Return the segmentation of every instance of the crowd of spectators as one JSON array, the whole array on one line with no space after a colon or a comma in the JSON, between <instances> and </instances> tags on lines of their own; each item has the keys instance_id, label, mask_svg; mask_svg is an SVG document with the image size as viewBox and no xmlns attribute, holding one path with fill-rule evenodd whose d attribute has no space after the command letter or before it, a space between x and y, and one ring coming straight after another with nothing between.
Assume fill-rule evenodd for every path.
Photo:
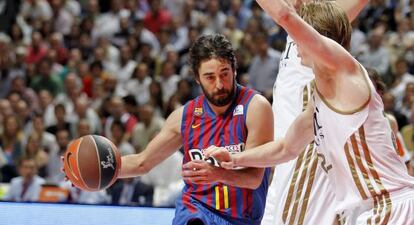
<instances>
[{"instance_id":1,"label":"crowd of spectators","mask_svg":"<svg viewBox=\"0 0 414 225\"><path fill-rule=\"evenodd\" d=\"M68 193L61 201L80 203L136 205L173 206L183 184L180 176L182 155L179 151L147 175L137 178L120 180L110 189L98 192L83 192L64 181L64 175L60 172L61 164L60 157L71 140L89 134L103 135L113 141L123 155L141 152L162 127L165 119L170 113L200 93L187 62L189 47L200 34L221 33L227 36L235 47L238 63L237 80L240 84L254 88L272 101L273 84L277 75L280 57L285 45L286 35L252 0L63 0L0 0L0 183L9 183L10 187L3 199L15 201L39 201L40 186L53 185L67 189ZM396 117L408 154L414 150L414 0L372 0L355 21L350 52L364 65L375 69L387 85L383 95L385 111Z\"/></svg>"}]
</instances>

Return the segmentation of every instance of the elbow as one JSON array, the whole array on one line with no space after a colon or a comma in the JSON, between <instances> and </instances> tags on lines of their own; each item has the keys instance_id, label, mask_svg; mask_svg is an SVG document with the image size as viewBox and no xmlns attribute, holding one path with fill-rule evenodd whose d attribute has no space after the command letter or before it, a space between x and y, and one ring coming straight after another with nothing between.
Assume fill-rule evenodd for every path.
<instances>
[{"instance_id":1,"label":"elbow","mask_svg":"<svg viewBox=\"0 0 414 225\"><path fill-rule=\"evenodd\" d=\"M262 182L263 182L265 169L256 169L260 171L260 175L255 176L254 175L255 179L253 179L250 183L247 188L252 190L256 190L257 189L261 186Z\"/></svg>"},{"instance_id":2,"label":"elbow","mask_svg":"<svg viewBox=\"0 0 414 225\"><path fill-rule=\"evenodd\" d=\"M283 26L289 23L294 15L295 12L293 12L290 10L285 10L276 14L274 20L275 18L276 22L282 26Z\"/></svg>"},{"instance_id":3,"label":"elbow","mask_svg":"<svg viewBox=\"0 0 414 225\"><path fill-rule=\"evenodd\" d=\"M283 155L280 163L283 163L294 159L299 155L300 149L298 147L287 145L285 144L283 147Z\"/></svg>"}]
</instances>

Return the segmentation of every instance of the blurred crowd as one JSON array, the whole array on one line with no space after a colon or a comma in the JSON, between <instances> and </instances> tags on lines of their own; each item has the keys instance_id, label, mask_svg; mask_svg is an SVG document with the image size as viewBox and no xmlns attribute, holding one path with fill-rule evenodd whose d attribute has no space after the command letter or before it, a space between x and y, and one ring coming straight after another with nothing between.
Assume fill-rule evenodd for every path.
<instances>
[{"instance_id":1,"label":"blurred crowd","mask_svg":"<svg viewBox=\"0 0 414 225\"><path fill-rule=\"evenodd\" d=\"M60 172L61 164L60 157L72 139L89 134L103 135L113 141L123 155L140 152L161 129L167 116L174 110L199 94L200 90L194 80L187 62L189 47L200 34L222 33L230 39L235 49L238 62L237 79L240 84L256 89L271 101L274 82L276 78L281 54L285 47L286 35L260 8L253 0L37 0L0 0L0 183L8 183L9 189L2 199L14 201L42 201L41 189L45 186L62 188L68 191L58 201L79 203L135 205L174 206L174 199L179 195L183 184L180 176L182 156L179 151L153 170L150 174L137 178L120 180L108 190L97 192L83 192L64 181L64 175ZM353 24L351 52L363 65L377 70L385 85L382 94L386 112L395 116L407 152L405 156L409 170L414 173L414 162L410 156L414 149L414 0L372 0Z\"/></svg>"}]
</instances>

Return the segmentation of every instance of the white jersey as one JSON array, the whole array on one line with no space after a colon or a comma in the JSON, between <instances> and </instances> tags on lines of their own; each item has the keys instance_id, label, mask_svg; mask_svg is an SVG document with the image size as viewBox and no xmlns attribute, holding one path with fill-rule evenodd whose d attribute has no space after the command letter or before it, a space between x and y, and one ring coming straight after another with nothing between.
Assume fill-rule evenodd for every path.
<instances>
[{"instance_id":1,"label":"white jersey","mask_svg":"<svg viewBox=\"0 0 414 225\"><path fill-rule=\"evenodd\" d=\"M397 155L395 145L395 138L383 110L383 104L381 98L376 92L364 68L365 78L370 88L370 98L364 106L354 112L342 112L336 109L324 100L323 96L318 93L316 86L314 93L315 106L314 121L315 138L314 145L326 156L327 162L333 166L328 175L335 188L335 195L338 203L337 208L337 213L345 213L345 218L362 205L371 208L370 217L361 222L347 222L347 224L372 224L366 222L375 220L378 224L399 224L391 221L391 213L397 212L391 207L398 206L397 202L393 203L393 197L397 200L400 193L409 194L414 198L414 178L408 175L406 167L401 158Z\"/></svg>"},{"instance_id":2,"label":"white jersey","mask_svg":"<svg viewBox=\"0 0 414 225\"><path fill-rule=\"evenodd\" d=\"M327 180L326 172L322 168L329 169L328 165L321 167L320 165L325 162L323 155L319 154L310 146L296 159L276 166L272 182L269 188L266 202L265 213L262 221L262 225L302 224L309 225L331 225L335 217L334 208L334 197ZM286 48L282 55L280 63L278 76L274 86L273 97L273 110L275 121L275 138L284 137L290 125L302 111L310 96L310 82L315 78L311 69L303 66L297 56L297 51L296 44L288 36Z\"/></svg>"}]
</instances>

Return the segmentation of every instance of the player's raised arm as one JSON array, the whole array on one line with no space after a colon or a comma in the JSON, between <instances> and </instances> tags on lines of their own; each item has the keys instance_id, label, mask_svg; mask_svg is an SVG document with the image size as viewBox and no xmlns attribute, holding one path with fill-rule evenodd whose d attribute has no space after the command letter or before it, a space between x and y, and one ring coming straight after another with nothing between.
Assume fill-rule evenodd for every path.
<instances>
[{"instance_id":1,"label":"player's raised arm","mask_svg":"<svg viewBox=\"0 0 414 225\"><path fill-rule=\"evenodd\" d=\"M336 71L343 70L355 72L358 68L358 65L355 59L348 53L346 49L342 48L339 44L332 40L323 36L311 26L305 22L307 16L306 14L302 14L303 19L296 13L294 8L285 0L256 0L261 7L281 26L283 27L297 44L298 48L300 54L305 54L313 58L314 67L319 68L323 67L327 70L326 73L333 75L337 74ZM315 8L307 10L308 13L312 14L316 14L319 12L311 10L317 10L317 6ZM335 7L330 7L328 14L338 9ZM318 22L323 23L323 17L318 21L313 21L316 23ZM348 42L350 41L345 39L340 42ZM348 29L345 27L341 27L338 29ZM320 30L319 32L324 32L324 30ZM350 31L344 30L344 33ZM323 2L318 4L324 4ZM342 10L340 13L344 13Z\"/></svg>"},{"instance_id":2,"label":"player's raised arm","mask_svg":"<svg viewBox=\"0 0 414 225\"><path fill-rule=\"evenodd\" d=\"M312 117L313 113L313 105L310 104L306 110L298 116L289 128L285 138L275 140L259 146L249 149L241 153L231 155L226 149L213 146L209 147L206 151L206 157L212 156L219 161L222 167L229 169L240 166L247 167L269 167L288 161L297 157L300 153L313 139L313 122Z\"/></svg>"},{"instance_id":3,"label":"player's raised arm","mask_svg":"<svg viewBox=\"0 0 414 225\"><path fill-rule=\"evenodd\" d=\"M360 12L369 1L370 0L337 0L336 2L346 13L350 21L352 21L357 17Z\"/></svg>"},{"instance_id":4,"label":"player's raised arm","mask_svg":"<svg viewBox=\"0 0 414 225\"><path fill-rule=\"evenodd\" d=\"M160 132L148 145L145 150L138 154L128 155L122 157L122 166L119 177L121 178L132 177L144 174L148 172L154 167L177 151L181 145L181 135L180 130L183 107L181 107L173 112L167 119L164 126Z\"/></svg>"}]
</instances>

